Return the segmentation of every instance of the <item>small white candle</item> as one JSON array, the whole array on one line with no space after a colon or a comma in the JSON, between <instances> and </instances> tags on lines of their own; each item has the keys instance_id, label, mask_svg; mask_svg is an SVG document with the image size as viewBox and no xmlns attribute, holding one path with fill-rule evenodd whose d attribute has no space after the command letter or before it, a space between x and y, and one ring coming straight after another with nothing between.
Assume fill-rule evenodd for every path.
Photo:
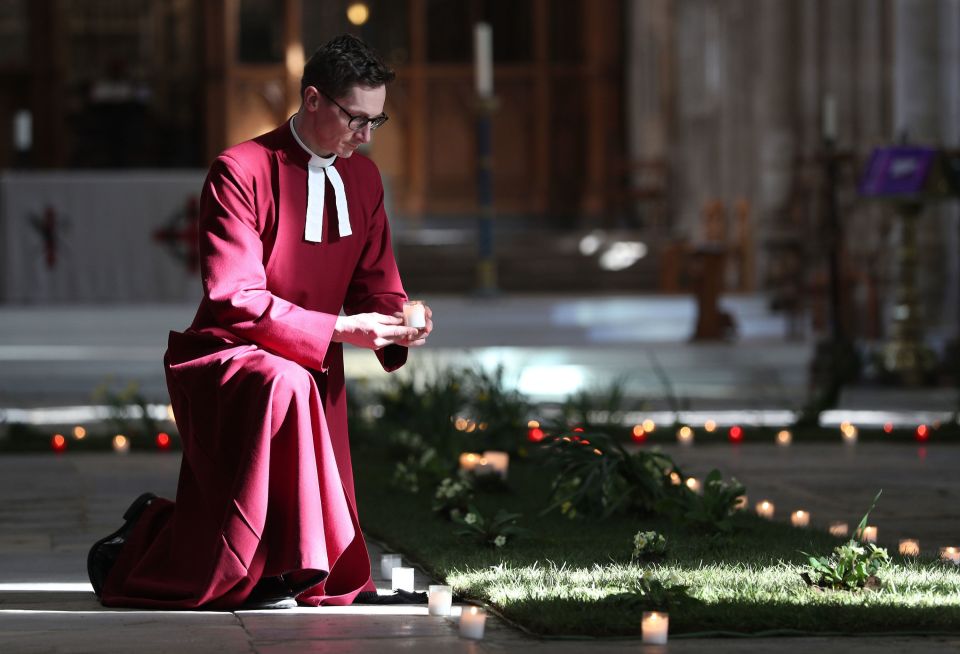
<instances>
[{"instance_id":1,"label":"small white candle","mask_svg":"<svg viewBox=\"0 0 960 654\"><path fill-rule=\"evenodd\" d=\"M777 446L786 447L792 444L792 435L790 431L786 430L781 430L776 437L776 442Z\"/></svg>"},{"instance_id":2,"label":"small white candle","mask_svg":"<svg viewBox=\"0 0 960 654\"><path fill-rule=\"evenodd\" d=\"M467 472L471 472L481 463L482 458L479 454L473 453L462 453L459 457L459 465L461 470Z\"/></svg>"},{"instance_id":3,"label":"small white candle","mask_svg":"<svg viewBox=\"0 0 960 654\"><path fill-rule=\"evenodd\" d=\"M848 422L843 422L841 426L842 437L845 444L852 445L857 444L858 435L858 431L855 426Z\"/></svg>"},{"instance_id":4,"label":"small white candle","mask_svg":"<svg viewBox=\"0 0 960 654\"><path fill-rule=\"evenodd\" d=\"M845 522L832 522L829 526L829 533L836 537L844 537L848 535L849 531L849 525Z\"/></svg>"},{"instance_id":5,"label":"small white candle","mask_svg":"<svg viewBox=\"0 0 960 654\"><path fill-rule=\"evenodd\" d=\"M652 611L643 613L642 622L642 644L650 644L663 645L667 644L668 638L669 617L666 612L657 612Z\"/></svg>"},{"instance_id":6,"label":"small white candle","mask_svg":"<svg viewBox=\"0 0 960 654\"><path fill-rule=\"evenodd\" d=\"M430 585L428 589L428 611L429 615L438 616L447 616L451 613L452 599L452 588L448 585Z\"/></svg>"},{"instance_id":7,"label":"small white candle","mask_svg":"<svg viewBox=\"0 0 960 654\"><path fill-rule=\"evenodd\" d=\"M486 463L492 467L493 471L500 475L502 479L506 480L509 466L509 453L501 451L484 451L482 457Z\"/></svg>"},{"instance_id":8,"label":"small white candle","mask_svg":"<svg viewBox=\"0 0 960 654\"><path fill-rule=\"evenodd\" d=\"M385 579L392 579L392 575L393 569L402 565L402 557L398 554L384 554L381 558L381 576Z\"/></svg>"},{"instance_id":9,"label":"small white candle","mask_svg":"<svg viewBox=\"0 0 960 654\"><path fill-rule=\"evenodd\" d=\"M474 34L475 80L477 95L482 98L490 98L493 94L493 56L492 29L489 23L480 22L475 25Z\"/></svg>"},{"instance_id":10,"label":"small white candle","mask_svg":"<svg viewBox=\"0 0 960 654\"><path fill-rule=\"evenodd\" d=\"M755 506L757 515L764 518L771 519L774 517L775 505L771 502L767 500L763 500Z\"/></svg>"},{"instance_id":11,"label":"small white candle","mask_svg":"<svg viewBox=\"0 0 960 654\"><path fill-rule=\"evenodd\" d=\"M392 590L402 590L410 592L414 592L414 569L407 567L394 567L392 571Z\"/></svg>"},{"instance_id":12,"label":"small white candle","mask_svg":"<svg viewBox=\"0 0 960 654\"><path fill-rule=\"evenodd\" d=\"M805 527L809 526L810 516L809 512L802 510L796 510L791 515L791 524L795 527Z\"/></svg>"},{"instance_id":13,"label":"small white candle","mask_svg":"<svg viewBox=\"0 0 960 654\"><path fill-rule=\"evenodd\" d=\"M877 543L877 526L864 526L862 537L863 542L868 543Z\"/></svg>"},{"instance_id":14,"label":"small white candle","mask_svg":"<svg viewBox=\"0 0 960 654\"><path fill-rule=\"evenodd\" d=\"M479 607L471 606L462 611L459 624L459 632L461 637L478 640L483 639L486 616L485 609Z\"/></svg>"},{"instance_id":15,"label":"small white candle","mask_svg":"<svg viewBox=\"0 0 960 654\"><path fill-rule=\"evenodd\" d=\"M695 477L691 477L685 480L685 484L689 490L695 493L699 493L700 487L700 483Z\"/></svg>"},{"instance_id":16,"label":"small white candle","mask_svg":"<svg viewBox=\"0 0 960 654\"><path fill-rule=\"evenodd\" d=\"M122 454L127 454L130 449L130 442L128 438L121 434L117 434L112 440L112 446L115 452Z\"/></svg>"},{"instance_id":17,"label":"small white candle","mask_svg":"<svg viewBox=\"0 0 960 654\"><path fill-rule=\"evenodd\" d=\"M919 556L920 552L919 541L915 539L901 539L899 542L899 553L904 556L912 556L914 557Z\"/></svg>"},{"instance_id":18,"label":"small white candle","mask_svg":"<svg viewBox=\"0 0 960 654\"><path fill-rule=\"evenodd\" d=\"M960 548L951 546L940 548L940 558L945 561L951 562L957 565L960 565Z\"/></svg>"},{"instance_id":19,"label":"small white candle","mask_svg":"<svg viewBox=\"0 0 960 654\"><path fill-rule=\"evenodd\" d=\"M405 301L403 306L404 324L407 326L422 329L426 327L425 307L422 301L416 300Z\"/></svg>"},{"instance_id":20,"label":"small white candle","mask_svg":"<svg viewBox=\"0 0 960 654\"><path fill-rule=\"evenodd\" d=\"M693 430L688 426L684 426L679 429L677 433L677 440L679 444L687 446L693 444L695 437Z\"/></svg>"}]
</instances>

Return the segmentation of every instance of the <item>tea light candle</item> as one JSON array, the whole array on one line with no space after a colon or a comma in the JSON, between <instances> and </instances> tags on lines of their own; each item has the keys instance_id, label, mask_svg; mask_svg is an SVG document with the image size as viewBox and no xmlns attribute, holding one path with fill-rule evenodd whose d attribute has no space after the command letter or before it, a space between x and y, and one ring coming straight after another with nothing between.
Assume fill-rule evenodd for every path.
<instances>
[{"instance_id":1,"label":"tea light candle","mask_svg":"<svg viewBox=\"0 0 960 654\"><path fill-rule=\"evenodd\" d=\"M478 640L483 639L486 616L485 609L472 606L462 611L459 624L459 632L461 637Z\"/></svg>"},{"instance_id":2,"label":"tea light candle","mask_svg":"<svg viewBox=\"0 0 960 654\"><path fill-rule=\"evenodd\" d=\"M940 548L940 558L945 561L951 562L956 565L960 565L960 548L951 546Z\"/></svg>"},{"instance_id":3,"label":"tea light candle","mask_svg":"<svg viewBox=\"0 0 960 654\"><path fill-rule=\"evenodd\" d=\"M402 557L398 554L383 554L381 558L381 576L385 579L391 579L393 568L402 566Z\"/></svg>"},{"instance_id":4,"label":"tea light candle","mask_svg":"<svg viewBox=\"0 0 960 654\"><path fill-rule=\"evenodd\" d=\"M127 454L130 449L130 442L128 438L121 434L117 434L112 440L112 446L115 452L122 454Z\"/></svg>"},{"instance_id":5,"label":"tea light candle","mask_svg":"<svg viewBox=\"0 0 960 654\"><path fill-rule=\"evenodd\" d=\"M764 518L771 519L774 517L775 507L773 503L766 500L763 500L757 504L755 508L757 515Z\"/></svg>"},{"instance_id":6,"label":"tea light candle","mask_svg":"<svg viewBox=\"0 0 960 654\"><path fill-rule=\"evenodd\" d=\"M689 445L693 444L694 440L694 433L692 429L688 426L683 426L678 430L677 435L677 440L679 444L684 445Z\"/></svg>"},{"instance_id":7,"label":"tea light candle","mask_svg":"<svg viewBox=\"0 0 960 654\"><path fill-rule=\"evenodd\" d=\"M392 571L392 590L402 590L410 592L414 592L414 569L407 567L394 567Z\"/></svg>"},{"instance_id":8,"label":"tea light candle","mask_svg":"<svg viewBox=\"0 0 960 654\"><path fill-rule=\"evenodd\" d=\"M841 427L842 436L844 443L851 445L856 444L858 436L858 431L856 427L849 423L844 423Z\"/></svg>"},{"instance_id":9,"label":"tea light candle","mask_svg":"<svg viewBox=\"0 0 960 654\"><path fill-rule=\"evenodd\" d=\"M471 453L462 453L459 457L459 465L461 470L467 472L472 472L481 462L482 458L479 454Z\"/></svg>"},{"instance_id":10,"label":"tea light candle","mask_svg":"<svg viewBox=\"0 0 960 654\"><path fill-rule=\"evenodd\" d=\"M507 477L509 463L509 453L501 451L485 451L482 457L488 465L492 467L492 471L497 473L504 481Z\"/></svg>"},{"instance_id":11,"label":"tea light candle","mask_svg":"<svg viewBox=\"0 0 960 654\"><path fill-rule=\"evenodd\" d=\"M700 484L699 480L693 477L691 477L686 479L685 484L689 490L695 493L698 493L700 489Z\"/></svg>"},{"instance_id":12,"label":"tea light candle","mask_svg":"<svg viewBox=\"0 0 960 654\"><path fill-rule=\"evenodd\" d=\"M915 539L901 539L899 542L899 553L904 556L919 556L920 552L919 541Z\"/></svg>"},{"instance_id":13,"label":"tea light candle","mask_svg":"<svg viewBox=\"0 0 960 654\"><path fill-rule=\"evenodd\" d=\"M877 527L868 525L869 526L865 526L862 535L862 541L866 543L877 543Z\"/></svg>"},{"instance_id":14,"label":"tea light candle","mask_svg":"<svg viewBox=\"0 0 960 654\"><path fill-rule=\"evenodd\" d=\"M452 599L452 588L448 585L430 585L428 588L428 611L429 615L438 616L447 616L451 613Z\"/></svg>"},{"instance_id":15,"label":"tea light candle","mask_svg":"<svg viewBox=\"0 0 960 654\"><path fill-rule=\"evenodd\" d=\"M790 431L786 430L781 430L776 437L776 442L777 446L786 447L792 444L792 435Z\"/></svg>"},{"instance_id":16,"label":"tea light candle","mask_svg":"<svg viewBox=\"0 0 960 654\"><path fill-rule=\"evenodd\" d=\"M404 324L407 326L422 329L426 327L425 308L422 301L416 300L405 301L403 306Z\"/></svg>"},{"instance_id":17,"label":"tea light candle","mask_svg":"<svg viewBox=\"0 0 960 654\"><path fill-rule=\"evenodd\" d=\"M829 533L836 537L843 537L847 536L849 531L849 527L847 523L843 522L832 522L829 526Z\"/></svg>"},{"instance_id":18,"label":"tea light candle","mask_svg":"<svg viewBox=\"0 0 960 654\"><path fill-rule=\"evenodd\" d=\"M641 629L642 631L642 643L647 644L666 645L668 638L669 617L666 612L660 612L651 611L643 613Z\"/></svg>"},{"instance_id":19,"label":"tea light candle","mask_svg":"<svg viewBox=\"0 0 960 654\"><path fill-rule=\"evenodd\" d=\"M806 527L809 525L810 515L807 511L801 510L796 510L791 515L791 524L795 527Z\"/></svg>"}]
</instances>

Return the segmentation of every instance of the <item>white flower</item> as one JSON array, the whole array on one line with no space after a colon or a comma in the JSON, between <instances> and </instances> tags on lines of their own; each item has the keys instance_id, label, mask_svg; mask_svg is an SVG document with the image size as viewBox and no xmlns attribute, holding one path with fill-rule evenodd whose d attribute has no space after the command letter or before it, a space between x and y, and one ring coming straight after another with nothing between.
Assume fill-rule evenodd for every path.
<instances>
[{"instance_id":1,"label":"white flower","mask_svg":"<svg viewBox=\"0 0 960 654\"><path fill-rule=\"evenodd\" d=\"M503 535L498 535L494 540L494 545L497 547L502 547L507 543L507 538Z\"/></svg>"},{"instance_id":2,"label":"white flower","mask_svg":"<svg viewBox=\"0 0 960 654\"><path fill-rule=\"evenodd\" d=\"M478 516L474 513L470 512L465 516L464 521L470 525L475 524L478 520Z\"/></svg>"}]
</instances>

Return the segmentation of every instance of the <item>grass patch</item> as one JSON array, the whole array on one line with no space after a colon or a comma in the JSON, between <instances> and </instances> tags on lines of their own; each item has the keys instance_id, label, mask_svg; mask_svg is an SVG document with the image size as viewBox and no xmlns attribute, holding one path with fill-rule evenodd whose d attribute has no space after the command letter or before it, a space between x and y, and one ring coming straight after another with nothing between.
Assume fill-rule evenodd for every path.
<instances>
[{"instance_id":1,"label":"grass patch","mask_svg":"<svg viewBox=\"0 0 960 654\"><path fill-rule=\"evenodd\" d=\"M432 513L433 488L422 488L418 494L403 493L389 483L394 465L384 449L364 440L355 444L358 504L365 529L455 588L456 593L493 603L505 616L542 635L637 636L643 603L624 601L624 595L643 578L687 589L670 607L672 633L734 632L751 633L785 630L850 633L960 631L960 569L931 559L904 559L894 554L893 564L881 574L881 590L823 591L808 587L799 575L809 568L802 551L827 556L841 541L819 530L798 529L743 513L735 516L733 535L712 535L675 524L664 518L642 520L620 517L599 521L570 520L557 513L538 515L548 501L550 473L529 460L512 460L508 489L477 493L477 508L491 514L500 508L524 514L519 524L532 530L532 535L512 542L504 549L484 548L455 535L457 526ZM667 537L669 550L661 561L641 564L630 561L635 532L654 529Z\"/></svg>"}]
</instances>

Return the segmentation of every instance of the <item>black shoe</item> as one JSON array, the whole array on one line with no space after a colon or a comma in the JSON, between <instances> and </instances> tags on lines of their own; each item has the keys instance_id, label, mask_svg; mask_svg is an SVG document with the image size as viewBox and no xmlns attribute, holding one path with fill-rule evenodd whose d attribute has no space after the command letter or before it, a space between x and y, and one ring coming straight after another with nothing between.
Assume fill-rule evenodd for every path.
<instances>
[{"instance_id":1,"label":"black shoe","mask_svg":"<svg viewBox=\"0 0 960 654\"><path fill-rule=\"evenodd\" d=\"M297 605L296 596L323 581L327 576L327 572L319 572L318 574L297 583L291 583L282 575L261 578L256 584L240 610L259 610L295 608Z\"/></svg>"},{"instance_id":2,"label":"black shoe","mask_svg":"<svg viewBox=\"0 0 960 654\"><path fill-rule=\"evenodd\" d=\"M123 516L125 522L119 529L107 536L96 541L89 551L87 561L88 575L96 596L100 597L105 580L126 541L127 537L144 510L157 496L152 493L144 493L137 498L126 511Z\"/></svg>"}]
</instances>

